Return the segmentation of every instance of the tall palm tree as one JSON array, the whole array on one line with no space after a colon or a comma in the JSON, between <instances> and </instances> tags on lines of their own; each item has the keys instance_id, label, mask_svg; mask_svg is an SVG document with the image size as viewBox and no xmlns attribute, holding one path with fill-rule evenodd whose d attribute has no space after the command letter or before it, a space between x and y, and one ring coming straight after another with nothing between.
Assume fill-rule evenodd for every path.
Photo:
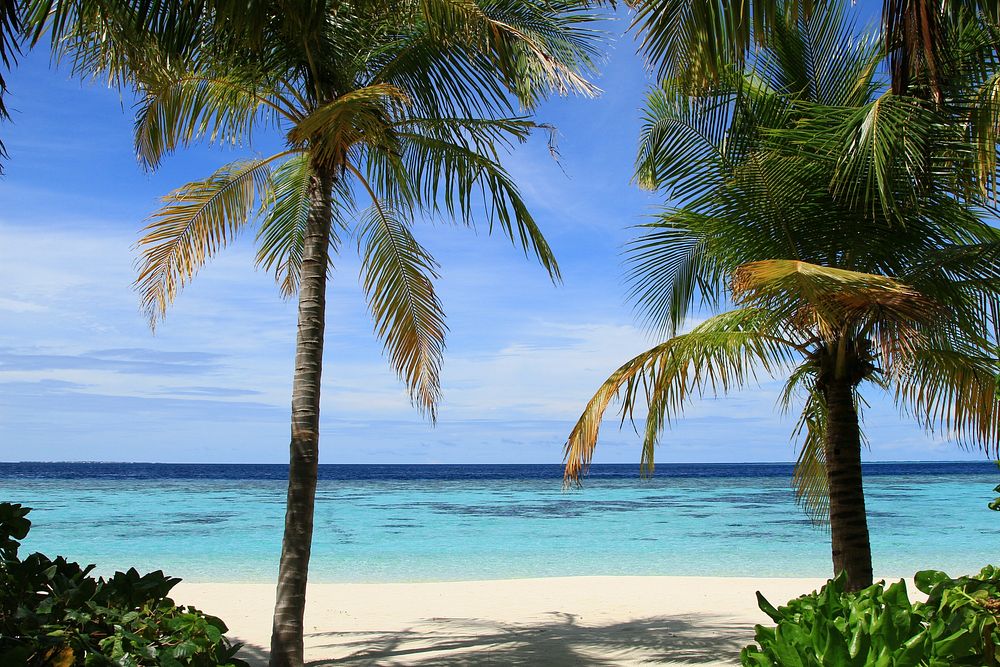
<instances>
[{"instance_id":1,"label":"tall palm tree","mask_svg":"<svg viewBox=\"0 0 1000 667\"><path fill-rule=\"evenodd\" d=\"M630 248L632 295L667 340L625 363L609 377L590 401L566 442L566 481L579 481L592 459L604 413L615 398L621 398L623 420L646 408L642 458L645 471L653 471L654 449L664 429L695 396L720 394L755 382L758 376L787 378L781 404L802 406L795 434L801 445L794 480L799 497L818 519L830 520L834 573L846 571L852 590L871 584L872 565L862 483L860 409L865 391L889 391L902 412L966 445L981 447L996 455L1000 441L998 334L1000 321L1000 232L983 221L991 217L992 173L982 178L979 140L971 142L975 120L919 99L895 95L876 78L882 57L875 37L858 37L841 8L831 5L777 30L748 70L729 69L705 95L691 98L671 82L652 94L638 159L638 180L678 201L646 226ZM698 302L719 313L684 333L681 328L691 307ZM977 91L982 83L971 68L963 91ZM968 48L980 58L978 37Z\"/></svg>"},{"instance_id":2,"label":"tall palm tree","mask_svg":"<svg viewBox=\"0 0 1000 667\"><path fill-rule=\"evenodd\" d=\"M539 127L517 109L530 109L549 92L594 94L584 76L592 67L598 36L587 24L593 19L585 2L562 0L321 2L244 2L241 12L210 11L193 18L191 45L181 49L155 30L137 33L126 28L136 21L97 9L70 11L64 45L78 68L134 81L141 97L136 121L135 146L142 163L154 169L167 153L201 139L226 144L248 143L260 127L277 127L286 143L276 155L239 159L168 194L137 242L142 257L137 284L144 309L154 324L198 269L247 225L257 224L258 264L274 272L284 295L298 295L298 326L292 396L289 484L269 663L276 667L303 665L303 621L319 456L319 410L328 273L344 238L356 240L361 258L361 281L388 360L409 389L414 405L434 420L440 395L440 372L446 327L434 283L439 265L414 236L412 222L442 217L468 225L484 220L536 258L555 281L560 276L555 259L510 176L499 162L501 152ZM57 34L59 15L42 8L35 16L55 16Z\"/></svg>"}]
</instances>

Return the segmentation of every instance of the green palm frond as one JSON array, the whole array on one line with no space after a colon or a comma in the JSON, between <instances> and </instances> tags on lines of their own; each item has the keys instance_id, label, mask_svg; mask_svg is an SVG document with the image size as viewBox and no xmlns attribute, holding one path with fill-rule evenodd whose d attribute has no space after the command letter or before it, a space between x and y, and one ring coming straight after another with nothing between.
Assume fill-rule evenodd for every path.
<instances>
[{"instance_id":1,"label":"green palm frond","mask_svg":"<svg viewBox=\"0 0 1000 667\"><path fill-rule=\"evenodd\" d=\"M484 218L491 233L497 227L528 255L532 253L554 281L560 280L560 271L553 252L524 201L516 184L500 163L469 146L425 134L401 131L397 133L402 152L398 159L394 156L372 155L367 164L369 181L378 192L387 193L408 201L414 208L435 213L443 210L451 217L471 226Z\"/></svg>"},{"instance_id":2,"label":"green palm frond","mask_svg":"<svg viewBox=\"0 0 1000 667\"><path fill-rule=\"evenodd\" d=\"M697 196L704 189L714 187L714 183L730 166L727 158L725 142L731 119L732 96L722 91L716 95L690 96L668 82L648 95L639 142L638 156L636 162L636 179L640 186L649 189L662 189L669 198L678 188L685 199Z\"/></svg>"},{"instance_id":3,"label":"green palm frond","mask_svg":"<svg viewBox=\"0 0 1000 667\"><path fill-rule=\"evenodd\" d=\"M881 84L876 78L883 56L877 35L866 31L858 35L856 15L846 13L844 2L828 2L795 21L776 21L764 40L767 48L755 54L753 70L767 79L775 90L798 101L831 106L854 106L868 103Z\"/></svg>"},{"instance_id":4,"label":"green palm frond","mask_svg":"<svg viewBox=\"0 0 1000 667\"><path fill-rule=\"evenodd\" d=\"M243 160L225 165L205 180L192 182L175 190L163 198L164 205L153 215L136 245L141 253L139 272L135 285L141 296L141 306L153 324L162 317L180 289L194 276L206 260L227 244L252 217L258 193L266 192L270 163L278 156L265 159Z\"/></svg>"},{"instance_id":5,"label":"green palm frond","mask_svg":"<svg viewBox=\"0 0 1000 667\"><path fill-rule=\"evenodd\" d=\"M978 179L983 195L996 201L997 195L997 154L996 147L1000 138L1000 71L994 72L982 83L970 114L970 127L977 149L975 153Z\"/></svg>"},{"instance_id":6,"label":"green palm frond","mask_svg":"<svg viewBox=\"0 0 1000 667\"><path fill-rule=\"evenodd\" d=\"M499 160L501 150L506 151L518 144L524 143L534 131L546 128L525 116L511 117L482 118L472 117L431 117L407 116L396 124L401 132L414 136L420 136L457 145L480 154L493 160Z\"/></svg>"},{"instance_id":7,"label":"green palm frond","mask_svg":"<svg viewBox=\"0 0 1000 667\"><path fill-rule=\"evenodd\" d=\"M792 478L792 486L797 502L803 507L814 523L823 524L829 520L829 504L828 483L825 465L824 437L827 417L825 396L816 387L818 367L810 360L801 364L790 373L778 401L782 412L787 413L802 399L801 411L792 433L792 440L797 443L798 455Z\"/></svg>"},{"instance_id":8,"label":"green palm frond","mask_svg":"<svg viewBox=\"0 0 1000 667\"><path fill-rule=\"evenodd\" d=\"M627 279L630 285L629 298L643 315L652 329L670 336L675 335L686 319L697 295L704 306L717 307L723 295L722 286L725 274L719 267L715 256L709 252L705 241L695 230L707 226L697 213L684 209L664 213L657 222L641 226L642 234L627 246L628 264Z\"/></svg>"},{"instance_id":9,"label":"green palm frond","mask_svg":"<svg viewBox=\"0 0 1000 667\"><path fill-rule=\"evenodd\" d=\"M776 130L771 133L772 142L786 145L793 151L804 152L818 160L830 160L834 165L830 185L835 198L849 208L871 215L882 215L895 220L902 220L906 210L912 210L926 193L927 179L936 165L932 160L942 119L918 100L885 93L867 104L849 107L816 105L804 107L805 115L794 128Z\"/></svg>"},{"instance_id":10,"label":"green palm frond","mask_svg":"<svg viewBox=\"0 0 1000 667\"><path fill-rule=\"evenodd\" d=\"M928 347L917 350L909 357L908 362L894 369L895 398L898 405L928 430L941 432L944 436L966 446L980 448L996 459L1000 454L1000 359L964 345L952 345L947 347Z\"/></svg>"},{"instance_id":11,"label":"green palm frond","mask_svg":"<svg viewBox=\"0 0 1000 667\"><path fill-rule=\"evenodd\" d=\"M20 51L21 18L18 0L0 0L0 68L0 121L9 119L9 115L4 98L7 91L7 85L3 70L10 69ZM7 157L6 149L4 143L0 139L0 160ZM0 164L0 175L3 175L3 168Z\"/></svg>"},{"instance_id":12,"label":"green palm frond","mask_svg":"<svg viewBox=\"0 0 1000 667\"><path fill-rule=\"evenodd\" d=\"M464 45L489 59L509 90L513 92L524 106L531 108L549 91L593 95L597 89L580 73L593 69L593 59L597 55L592 43L600 34L587 26L593 19L590 6L585 2L573 0L542 1L538 0L505 0L480 4L472 0L422 0L423 17L431 30L431 35L446 43L455 43L455 35L460 35Z\"/></svg>"},{"instance_id":13,"label":"green palm frond","mask_svg":"<svg viewBox=\"0 0 1000 667\"><path fill-rule=\"evenodd\" d=\"M362 217L359 245L362 261L361 273L363 285L375 323L375 331L383 341L391 363L408 388L414 404L434 420L440 396L440 370L445 344L446 327L442 307L433 286L433 280L437 278L438 263L416 240L406 223L390 208L377 200Z\"/></svg>"},{"instance_id":14,"label":"green palm frond","mask_svg":"<svg viewBox=\"0 0 1000 667\"><path fill-rule=\"evenodd\" d=\"M258 266L273 272L283 297L289 298L298 292L302 262L303 244L314 199L315 175L310 168L308 155L299 153L280 165L271 173L267 191L261 203L261 220L257 234L258 251L256 259ZM346 179L339 179L335 182L333 196L330 257L335 255L340 243L340 231L347 229L348 221L345 216L354 212L353 194Z\"/></svg>"},{"instance_id":15,"label":"green palm frond","mask_svg":"<svg viewBox=\"0 0 1000 667\"><path fill-rule=\"evenodd\" d=\"M178 148L206 138L213 143L236 145L249 139L263 111L292 120L297 119L297 112L274 101L273 90L256 90L247 82L221 74L204 75L196 72L168 72L155 77L143 88L144 94L137 112L134 132L136 151L141 161L149 168L156 168L164 155Z\"/></svg>"},{"instance_id":16,"label":"green palm frond","mask_svg":"<svg viewBox=\"0 0 1000 667\"><path fill-rule=\"evenodd\" d=\"M654 449L660 433L690 400L704 394L719 395L757 381L758 371L771 375L792 361L802 348L798 342L785 336L795 335L764 311L747 308L720 314L705 321L688 333L676 336L627 362L612 374L593 396L570 434L564 449L564 477L567 484L579 481L589 468L605 412L613 400L620 397L622 419L631 419L634 412L644 400L648 409L645 424L642 462L644 471L651 473L654 467Z\"/></svg>"}]
</instances>

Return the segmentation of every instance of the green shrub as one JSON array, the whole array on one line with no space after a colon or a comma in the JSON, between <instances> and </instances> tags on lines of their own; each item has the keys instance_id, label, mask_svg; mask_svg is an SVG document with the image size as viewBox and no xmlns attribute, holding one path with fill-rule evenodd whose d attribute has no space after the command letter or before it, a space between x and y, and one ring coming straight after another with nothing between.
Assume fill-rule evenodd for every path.
<instances>
[{"instance_id":1,"label":"green shrub","mask_svg":"<svg viewBox=\"0 0 1000 667\"><path fill-rule=\"evenodd\" d=\"M165 667L244 667L247 663L234 657L240 646L230 644L223 634L228 630L222 621L190 607L177 606L167 595L180 580L157 571L142 576L134 569L116 573L108 579L90 577L93 565L82 567L61 557L52 558L36 553L21 559L18 554L20 543L30 530L29 509L12 503L0 503L0 665L68 667L82 664L87 667L157 665Z\"/></svg>"},{"instance_id":2,"label":"green shrub","mask_svg":"<svg viewBox=\"0 0 1000 667\"><path fill-rule=\"evenodd\" d=\"M758 592L758 604L776 623L775 627L756 626L755 639L757 644L746 647L741 653L742 664L747 667L803 667L819 665L841 667L906 667L910 666L943 667L963 665L996 666L1000 635L997 628L1000 617L1000 571L989 565L979 575L953 579L938 571L920 571L913 577L916 588L929 596L927 601L911 603L902 580L885 587L883 582L854 593L844 592L846 577L841 575L816 592L791 600L786 606L775 608Z\"/></svg>"}]
</instances>

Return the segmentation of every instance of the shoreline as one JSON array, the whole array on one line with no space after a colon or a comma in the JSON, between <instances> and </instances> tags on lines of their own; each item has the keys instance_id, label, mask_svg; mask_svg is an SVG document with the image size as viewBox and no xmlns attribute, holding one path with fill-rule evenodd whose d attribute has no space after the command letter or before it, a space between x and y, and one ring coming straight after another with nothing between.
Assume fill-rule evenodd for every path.
<instances>
[{"instance_id":1,"label":"shoreline","mask_svg":"<svg viewBox=\"0 0 1000 667\"><path fill-rule=\"evenodd\" d=\"M771 622L758 608L755 593L759 590L775 606L822 586L827 579L815 578L647 576L584 576L421 583L318 583L309 585L305 627L306 662L314 667L327 664L350 665L600 665L676 664L681 665L735 665L741 648L753 641L753 624ZM246 645L240 656L255 665L265 665L275 588L271 583L180 583L171 594L177 603L193 606L223 619L230 628L229 637Z\"/></svg>"}]
</instances>

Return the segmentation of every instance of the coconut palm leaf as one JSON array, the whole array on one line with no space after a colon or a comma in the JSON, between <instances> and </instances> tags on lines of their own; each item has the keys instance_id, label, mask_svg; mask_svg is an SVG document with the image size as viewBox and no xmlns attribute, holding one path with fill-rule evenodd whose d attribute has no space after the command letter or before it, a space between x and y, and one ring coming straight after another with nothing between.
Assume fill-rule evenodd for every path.
<instances>
[{"instance_id":1,"label":"coconut palm leaf","mask_svg":"<svg viewBox=\"0 0 1000 667\"><path fill-rule=\"evenodd\" d=\"M421 5L432 37L445 42L454 42L454 35L461 35L463 43L489 59L503 79L505 88L513 92L521 103L531 109L547 91L593 95L597 89L580 73L592 71L596 52L593 47L594 39L599 34L588 27L591 19L588 3L571 0L544 1L536 0L503 0L480 4L472 0L423 0Z\"/></svg>"},{"instance_id":2,"label":"coconut palm leaf","mask_svg":"<svg viewBox=\"0 0 1000 667\"><path fill-rule=\"evenodd\" d=\"M17 0L0 0L0 61L4 70L9 69L16 63L16 58L20 51L19 38L21 31L21 22L19 8ZM0 120L10 118L3 98L7 90L3 70L0 70ZM2 142L0 142L0 158L5 157L5 153Z\"/></svg>"},{"instance_id":3,"label":"coconut palm leaf","mask_svg":"<svg viewBox=\"0 0 1000 667\"><path fill-rule=\"evenodd\" d=\"M733 94L721 89L718 94L692 97L668 82L647 97L636 163L636 179L640 186L649 189L662 189L667 197L672 197L678 189L684 199L696 197L712 185L713 181L731 168L726 152L726 137L731 121Z\"/></svg>"},{"instance_id":4,"label":"coconut palm leaf","mask_svg":"<svg viewBox=\"0 0 1000 667\"><path fill-rule=\"evenodd\" d=\"M796 464L793 470L792 485L797 501L806 511L814 523L821 524L829 520L829 493L825 465L824 436L827 414L825 398L816 388L816 378L818 369L814 363L807 361L797 366L789 375L778 401L782 412L788 413L800 398L804 398L797 422L792 433L792 440L798 444L798 454Z\"/></svg>"},{"instance_id":5,"label":"coconut palm leaf","mask_svg":"<svg viewBox=\"0 0 1000 667\"><path fill-rule=\"evenodd\" d=\"M915 351L906 362L894 369L895 398L898 405L929 431L938 431L964 445L982 449L995 459L1000 455L1000 360L977 349L959 344L946 347L926 347Z\"/></svg>"},{"instance_id":6,"label":"coconut palm leaf","mask_svg":"<svg viewBox=\"0 0 1000 667\"><path fill-rule=\"evenodd\" d=\"M375 84L350 91L323 105L295 124L288 134L289 141L294 145L309 148L313 160L341 167L348 151L357 144L365 144L378 147L381 151L393 152L396 140L389 129L394 125L394 119L408 103L409 99L405 92L389 84Z\"/></svg>"},{"instance_id":7,"label":"coconut palm leaf","mask_svg":"<svg viewBox=\"0 0 1000 667\"><path fill-rule=\"evenodd\" d=\"M566 483L578 483L589 468L605 412L613 400L620 397L622 404L622 419L632 419L634 409L644 400L648 408L642 458L643 469L649 474L654 470L654 452L659 432L678 415L689 401L706 393L716 395L756 382L758 371L770 375L789 363L800 349L800 342L786 337L794 334L764 311L748 308L720 314L703 322L686 334L678 335L632 359L615 371L593 396L570 434L564 449Z\"/></svg>"},{"instance_id":8,"label":"coconut palm leaf","mask_svg":"<svg viewBox=\"0 0 1000 667\"><path fill-rule=\"evenodd\" d=\"M282 296L289 298L298 293L302 263L303 244L315 193L316 181L307 155L298 154L283 163L271 172L267 191L261 201L259 225L257 235L258 250L256 260L258 265L274 273ZM332 260L338 249L341 239L340 233L348 228L349 221L346 216L354 212L353 194L346 179L337 179L333 194L332 223L329 254Z\"/></svg>"},{"instance_id":9,"label":"coconut palm leaf","mask_svg":"<svg viewBox=\"0 0 1000 667\"><path fill-rule=\"evenodd\" d=\"M136 245L141 253L139 273L135 284L141 295L141 306L153 325L162 317L180 289L194 276L207 259L232 240L251 219L258 194L266 191L270 164L278 155L270 158L238 161L225 165L205 180L192 182L175 190L163 198L164 205L153 215Z\"/></svg>"},{"instance_id":10,"label":"coconut palm leaf","mask_svg":"<svg viewBox=\"0 0 1000 667\"><path fill-rule=\"evenodd\" d=\"M206 138L213 143L237 145L251 136L256 123L269 114L272 123L279 117L295 122L300 117L296 109L287 106L273 90L255 88L249 83L231 75L184 71L162 73L146 87L137 111L134 131L136 151L141 161L147 168L156 169L164 155L178 148Z\"/></svg>"},{"instance_id":11,"label":"coconut palm leaf","mask_svg":"<svg viewBox=\"0 0 1000 667\"><path fill-rule=\"evenodd\" d=\"M939 305L925 295L891 278L877 275L819 266L795 260L769 260L743 265L733 275L733 296L738 303L767 310L791 322L799 322L806 331L814 328L822 339L831 343L837 343L849 329L870 332L878 328L891 340L901 341L903 333L917 335L917 325L928 322L940 313Z\"/></svg>"},{"instance_id":12,"label":"coconut palm leaf","mask_svg":"<svg viewBox=\"0 0 1000 667\"><path fill-rule=\"evenodd\" d=\"M391 363L408 388L414 405L434 419L440 395L440 370L445 344L446 327L442 308L432 282L437 278L438 263L417 241L404 220L382 202L375 200L372 207L363 215L359 245L362 261L361 273L363 285L375 323L375 332L383 341Z\"/></svg>"},{"instance_id":13,"label":"coconut palm leaf","mask_svg":"<svg viewBox=\"0 0 1000 667\"><path fill-rule=\"evenodd\" d=\"M676 334L688 316L697 295L702 306L717 307L724 295L721 287L725 276L704 238L692 230L706 228L710 223L695 219L703 216L686 209L663 213L657 222L641 226L642 234L627 246L628 263L627 280L630 285L629 298L653 330L671 336Z\"/></svg>"},{"instance_id":14,"label":"coconut palm leaf","mask_svg":"<svg viewBox=\"0 0 1000 667\"><path fill-rule=\"evenodd\" d=\"M496 227L528 255L533 255L554 281L560 280L559 268L553 252L524 201L516 184L501 164L469 145L410 131L396 132L401 147L401 155L372 155L366 163L368 170L366 177L377 192L393 194L415 208L433 213L446 212L450 217L470 226L484 219L491 234ZM516 138L520 136L521 126L514 126Z\"/></svg>"}]
</instances>

